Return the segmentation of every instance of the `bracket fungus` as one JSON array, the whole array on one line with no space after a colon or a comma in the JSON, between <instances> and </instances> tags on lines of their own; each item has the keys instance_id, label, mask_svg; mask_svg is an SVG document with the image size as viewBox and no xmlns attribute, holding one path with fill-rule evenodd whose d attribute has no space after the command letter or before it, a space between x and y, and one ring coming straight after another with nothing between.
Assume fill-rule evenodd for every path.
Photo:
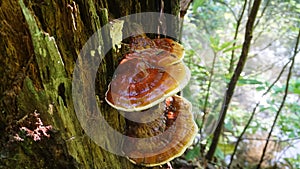
<instances>
[{"instance_id":1,"label":"bracket fungus","mask_svg":"<svg viewBox=\"0 0 300 169\"><path fill-rule=\"evenodd\" d=\"M182 45L177 42L167 38L157 39L151 39L142 34L131 38L130 48L130 52L125 56L116 69L112 80L105 95L106 102L114 108L119 110L126 118L126 124L125 135L129 136L124 139L123 150L128 159L135 164L142 165L150 167L164 164L183 154L187 147L191 145L198 130L197 126L194 121L191 107L191 103L182 97L175 95L187 85L190 79L190 71L183 61L184 49Z\"/></svg>"},{"instance_id":2,"label":"bracket fungus","mask_svg":"<svg viewBox=\"0 0 300 169\"><path fill-rule=\"evenodd\" d=\"M124 146L124 151L127 156L129 160L135 164L142 165L150 167L154 166L161 165L168 162L177 157L181 156L187 148L191 145L198 130L197 126L194 121L193 116L191 112L191 103L182 97L175 95L166 99L166 101L159 104L155 111L159 111L162 112L161 116L155 120L151 122L145 123L138 123L129 121L126 131L126 135L131 136L125 141L128 145ZM140 139L133 139L138 138Z\"/></svg>"},{"instance_id":3,"label":"bracket fungus","mask_svg":"<svg viewBox=\"0 0 300 169\"><path fill-rule=\"evenodd\" d=\"M184 50L180 44L170 39L165 38L163 39L156 39L149 42L148 38L142 45L147 46L142 48L134 47L132 48L137 49L126 55L124 59L121 61L114 74L114 76L108 88L105 99L109 105L119 110L126 111L141 111L149 108L161 102L170 96L174 95L185 87L189 81L190 77L190 72L189 70L182 61Z\"/></svg>"}]
</instances>

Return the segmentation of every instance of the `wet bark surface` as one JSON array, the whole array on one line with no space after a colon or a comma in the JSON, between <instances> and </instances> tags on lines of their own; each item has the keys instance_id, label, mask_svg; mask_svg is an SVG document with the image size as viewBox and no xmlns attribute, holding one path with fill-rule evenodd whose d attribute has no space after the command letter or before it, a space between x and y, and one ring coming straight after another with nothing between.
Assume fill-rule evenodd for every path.
<instances>
[{"instance_id":1,"label":"wet bark surface","mask_svg":"<svg viewBox=\"0 0 300 169\"><path fill-rule=\"evenodd\" d=\"M123 168L143 168L130 163L126 158L117 156L106 151L93 142L85 133L78 121L74 110L71 91L72 75L77 57L81 49L90 36L105 24L114 19L134 13L146 11L160 11L159 3L152 1L145 1L133 0L127 1L105 0L95 1L91 0L83 1L74 1L64 0L60 1L46 0L42 1L36 0L0 1L0 110L0 145L0 168ZM96 93L101 103L101 110L111 126L120 132L124 132L125 121L121 115L105 103L104 96L108 84L122 54L112 48L99 68L96 89ZM173 14L179 13L179 1L165 1L165 11ZM103 34L101 38L106 42L112 43L114 37L108 34ZM38 128L40 132L38 141L31 132ZM173 29L178 32L178 24Z\"/></svg>"}]
</instances>

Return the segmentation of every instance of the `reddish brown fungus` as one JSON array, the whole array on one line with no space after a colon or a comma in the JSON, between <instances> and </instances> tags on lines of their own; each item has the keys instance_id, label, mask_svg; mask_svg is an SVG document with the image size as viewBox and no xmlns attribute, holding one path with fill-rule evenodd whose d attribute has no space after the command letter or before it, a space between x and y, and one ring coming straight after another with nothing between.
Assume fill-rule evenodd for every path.
<instances>
[{"instance_id":1,"label":"reddish brown fungus","mask_svg":"<svg viewBox=\"0 0 300 169\"><path fill-rule=\"evenodd\" d=\"M191 111L191 104L185 99L177 95L171 97L174 101L170 107L167 106L165 102L160 103L156 110L158 110L161 112L161 116L153 121L148 123L136 123L130 121L127 123L128 127L126 131L126 135L132 136L125 141L127 145L124 147L124 151L132 162L139 165L150 166L154 166L163 164L181 155L185 151L187 147L191 145L196 134L198 130L193 118ZM168 114L169 110L174 111L172 118L168 118ZM139 139L133 139L135 138L141 138Z\"/></svg>"},{"instance_id":2,"label":"reddish brown fungus","mask_svg":"<svg viewBox=\"0 0 300 169\"><path fill-rule=\"evenodd\" d=\"M121 62L116 71L113 79L106 94L106 101L114 108L124 111L139 111L147 109L161 102L168 97L174 95L185 87L190 78L190 71L181 60L182 56L175 58L171 56L171 52L166 49L170 49L170 47L164 47L160 48L156 47L138 50L125 56L125 57ZM173 41L173 43L176 43L178 48L183 51L183 48L178 43Z\"/></svg>"}]
</instances>

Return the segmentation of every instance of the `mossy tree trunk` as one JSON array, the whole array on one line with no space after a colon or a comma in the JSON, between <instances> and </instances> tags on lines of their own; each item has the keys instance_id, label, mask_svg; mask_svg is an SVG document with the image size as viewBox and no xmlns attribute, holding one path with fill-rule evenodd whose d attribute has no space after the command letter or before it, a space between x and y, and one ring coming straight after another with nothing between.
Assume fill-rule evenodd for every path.
<instances>
[{"instance_id":1,"label":"mossy tree trunk","mask_svg":"<svg viewBox=\"0 0 300 169\"><path fill-rule=\"evenodd\" d=\"M143 168L130 163L126 158L114 155L106 151L93 142L85 133L78 121L74 110L71 91L72 74L77 57L81 49L90 36L100 28L111 20L134 13L143 12L160 12L160 0L128 0L124 1L110 0L78 0L74 1L68 0L42 0L0 0L0 89L1 97L0 110L0 130L1 134L0 147L0 168L124 168ZM108 84L122 54L112 50L106 57L103 65L99 69L101 76L98 80L102 83L96 93L105 105L104 96ZM119 131L124 131L124 118L116 111L108 106L104 106L104 116L109 119L109 124ZM36 141L20 128L25 127L32 130L37 126L37 118L41 118L44 126L52 125L52 129L46 132L51 136L42 135L41 140ZM179 0L164 0L164 12L178 15L180 11ZM179 23L174 23L172 28L175 32L180 30ZM102 35L102 39L112 39L111 35ZM19 135L24 141L17 141ZM40 113L38 117L33 112Z\"/></svg>"}]
</instances>

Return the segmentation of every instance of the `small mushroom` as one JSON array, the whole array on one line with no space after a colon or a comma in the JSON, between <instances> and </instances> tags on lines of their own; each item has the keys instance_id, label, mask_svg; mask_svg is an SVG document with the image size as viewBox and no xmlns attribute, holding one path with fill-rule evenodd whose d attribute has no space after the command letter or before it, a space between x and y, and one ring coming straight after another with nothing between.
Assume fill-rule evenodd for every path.
<instances>
[{"instance_id":1,"label":"small mushroom","mask_svg":"<svg viewBox=\"0 0 300 169\"><path fill-rule=\"evenodd\" d=\"M181 156L185 151L187 147L191 145L197 133L198 129L193 119L193 116L191 110L191 103L185 99L179 96L175 95L170 97L164 102L160 103L156 111L161 111L161 116L155 120L151 122L145 123L138 123L130 121L127 121L126 135L130 136L125 142L123 149L129 160L135 164L140 165L151 167L164 164L168 162L177 157ZM170 117L170 112L172 114ZM127 112L128 114L131 112Z\"/></svg>"},{"instance_id":2,"label":"small mushroom","mask_svg":"<svg viewBox=\"0 0 300 169\"><path fill-rule=\"evenodd\" d=\"M141 111L149 108L165 100L166 98L175 94L184 88L187 84L190 78L190 72L189 70L182 61L183 53L184 51L182 46L178 43L170 39L165 38L163 39L157 39L153 40L149 48L144 47L126 55L124 59L120 63L115 72L113 79L110 84L105 98L108 104L119 110L126 111ZM149 44L149 40L148 40L141 44ZM136 43L139 44L141 40Z\"/></svg>"}]
</instances>

